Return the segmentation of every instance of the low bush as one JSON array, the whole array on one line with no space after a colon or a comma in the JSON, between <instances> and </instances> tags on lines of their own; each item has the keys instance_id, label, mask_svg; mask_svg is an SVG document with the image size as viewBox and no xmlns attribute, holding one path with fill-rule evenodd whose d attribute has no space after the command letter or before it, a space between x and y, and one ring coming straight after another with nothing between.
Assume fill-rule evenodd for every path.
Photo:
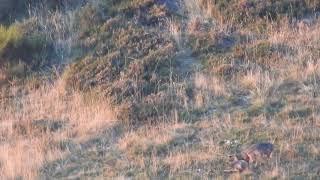
<instances>
[{"instance_id":1,"label":"low bush","mask_svg":"<svg viewBox=\"0 0 320 180\"><path fill-rule=\"evenodd\" d=\"M53 50L53 43L50 41L45 33L38 30L38 26L34 22L30 21L25 21L27 22L13 24L7 27L3 26L0 26L0 67L5 73L6 78L10 79L14 77L25 78L29 74L37 71L41 69L46 66L52 65L55 60L56 54Z\"/></svg>"},{"instance_id":2,"label":"low bush","mask_svg":"<svg viewBox=\"0 0 320 180\"><path fill-rule=\"evenodd\" d=\"M50 52L51 47L51 43L46 37L44 33L39 32L34 29L36 27L26 27L31 24L21 24L17 23L8 27L8 28L4 27L0 27L0 56L2 60L1 64L11 63L15 63L19 61L22 61L29 65L30 67L35 68L48 63L49 55L53 53Z\"/></svg>"},{"instance_id":3,"label":"low bush","mask_svg":"<svg viewBox=\"0 0 320 180\"><path fill-rule=\"evenodd\" d=\"M17 26L11 26L7 27L0 25L0 54L2 53L7 46L16 46L17 42L21 40L22 36L21 32L18 28Z\"/></svg>"},{"instance_id":4,"label":"low bush","mask_svg":"<svg viewBox=\"0 0 320 180\"><path fill-rule=\"evenodd\" d=\"M170 109L168 105L166 108L160 108L166 101L168 87L170 80L170 68L175 68L174 57L177 50L173 41L162 32L159 32L152 28L148 29L142 23L134 24L135 18L122 14L111 18L103 22L98 23L93 30L90 30L79 37L79 46L93 53L72 63L63 74L63 78L67 81L67 89L86 91L93 89L99 89L99 91L104 93L110 103L114 106L118 113L118 119L125 121L131 124L138 123L142 121L151 120L166 114Z\"/></svg>"}]
</instances>

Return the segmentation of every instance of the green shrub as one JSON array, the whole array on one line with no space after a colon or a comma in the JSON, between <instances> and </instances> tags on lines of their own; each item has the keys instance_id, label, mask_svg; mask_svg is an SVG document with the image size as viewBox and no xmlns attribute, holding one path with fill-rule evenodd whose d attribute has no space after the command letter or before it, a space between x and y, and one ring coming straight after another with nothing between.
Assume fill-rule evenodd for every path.
<instances>
[{"instance_id":1,"label":"green shrub","mask_svg":"<svg viewBox=\"0 0 320 180\"><path fill-rule=\"evenodd\" d=\"M14 46L21 40L22 36L21 32L18 27L14 25L7 27L0 25L0 56L2 52L7 46L12 45Z\"/></svg>"},{"instance_id":2,"label":"green shrub","mask_svg":"<svg viewBox=\"0 0 320 180\"><path fill-rule=\"evenodd\" d=\"M11 60L10 61L9 63L15 63L19 61L25 62L29 67L34 68L40 68L42 64L43 65L44 65L48 64L47 60L49 60L49 56L53 53L51 51L50 53L51 45L50 43L49 43L44 35L38 34L39 35L33 34L35 35L25 36L21 37L20 39L13 44L9 44L5 47L4 47L2 52L0 55L3 59Z\"/></svg>"},{"instance_id":3,"label":"green shrub","mask_svg":"<svg viewBox=\"0 0 320 180\"><path fill-rule=\"evenodd\" d=\"M67 89L74 89L82 91L87 91L93 89L99 89L99 91L104 93L108 100L118 111L118 119L133 123L148 120L152 121L152 117L158 117L166 114L170 110L170 106L163 106L164 102L167 102L168 97L165 93L170 79L170 66L174 64L172 60L177 50L170 38L161 33L152 29L146 29L141 25L132 23L130 18L118 16L110 19L99 25L95 30L83 35L79 40L79 44L83 44L82 48L88 49L91 53L94 48L95 55L86 55L86 58L81 58L70 65L64 73L63 77L66 81ZM89 38L93 40L89 43L85 40Z\"/></svg>"},{"instance_id":4,"label":"green shrub","mask_svg":"<svg viewBox=\"0 0 320 180\"><path fill-rule=\"evenodd\" d=\"M22 23L16 23L8 27L0 26L0 67L6 65L15 66L15 64L23 62L28 68L33 69L39 69L45 65L50 65L50 59L54 59L55 55L53 50L52 43L47 37L45 33L38 30L38 26L33 22L26 21Z\"/></svg>"}]
</instances>

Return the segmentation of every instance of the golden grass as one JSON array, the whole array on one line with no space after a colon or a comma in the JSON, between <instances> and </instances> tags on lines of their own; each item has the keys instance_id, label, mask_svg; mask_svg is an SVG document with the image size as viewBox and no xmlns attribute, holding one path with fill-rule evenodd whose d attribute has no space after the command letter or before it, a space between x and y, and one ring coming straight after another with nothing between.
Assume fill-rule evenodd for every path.
<instances>
[{"instance_id":1,"label":"golden grass","mask_svg":"<svg viewBox=\"0 0 320 180\"><path fill-rule=\"evenodd\" d=\"M155 177L157 173L162 171L168 171L169 177L173 177L184 172L188 172L193 175L200 173L200 177L218 177L223 176L223 169L228 169L227 156L233 152L229 149L233 149L239 145L243 146L251 141L267 141L275 143L276 149L271 161L265 166L260 167L262 172L258 176L254 170L249 174L249 177L253 175L262 178L272 177L279 178L286 178L294 176L295 166L302 162L307 166L312 165L307 161L312 161L319 156L318 145L312 139L319 139L319 128L311 128L310 123L294 123L291 119L273 120L270 124L269 120L263 117L258 117L249 125L235 122L236 117L231 114L229 116L202 121L196 124L188 125L182 123L161 125L154 127L143 128L137 131L130 132L121 139L119 143L120 150L124 152L131 166L138 167L145 171L151 168L153 173L150 177ZM195 137L189 139L185 139L179 144L181 139L177 138L182 129L186 132L185 138L195 133ZM162 148L169 149L162 154L160 153ZM306 152L302 155L299 148L303 148ZM243 176L232 176L228 178L239 178ZM296 173L308 171L300 169ZM193 142L196 138L200 142ZM177 145L171 148L172 143ZM234 133L240 133L237 137ZM310 169L311 173L315 172Z\"/></svg>"},{"instance_id":2,"label":"golden grass","mask_svg":"<svg viewBox=\"0 0 320 180\"><path fill-rule=\"evenodd\" d=\"M191 166L197 166L197 164L202 163L210 162L216 154L208 152L201 150L195 150L197 151L179 152L170 154L163 160L164 162L164 164L168 165L170 168L170 174L173 175L184 169L186 169L190 167Z\"/></svg>"},{"instance_id":3,"label":"golden grass","mask_svg":"<svg viewBox=\"0 0 320 180\"><path fill-rule=\"evenodd\" d=\"M180 124L171 124L169 129L166 124L158 125L155 127L146 126L138 130L133 132L129 132L125 135L121 139L118 144L120 150L133 150L132 152L128 151L128 153L134 155L136 148L139 148L143 153L143 151L147 151L150 146L154 146L165 145L171 142L176 135L175 130L178 129L183 129L186 125L182 123L182 124L178 123Z\"/></svg>"},{"instance_id":4,"label":"golden grass","mask_svg":"<svg viewBox=\"0 0 320 180\"><path fill-rule=\"evenodd\" d=\"M227 156L234 153L244 146L257 142L267 141L275 144L275 153L270 161L254 169L249 177L261 179L273 178L288 179L299 176L314 178L319 174L319 162L320 117L318 111L320 102L318 82L320 74L318 63L319 59L318 53L320 32L319 28L320 24L317 18L313 24L292 24L287 20L281 21L281 26L273 24L267 25L265 33L259 33L249 28L236 29L234 35L249 35L237 45L246 50L238 57L232 48L224 52L223 62L195 73L191 77L181 80L189 83L181 83L169 82L172 94L185 97L177 109L165 116L165 120L161 119L162 124L156 121L152 124L129 127L120 140L111 145L117 152L115 156L107 152L107 157L112 159L112 166L104 172L110 177L128 178L133 177L153 178L158 177L174 177L185 172L204 178L241 179L243 175L239 174L229 176L223 173L223 169L228 169ZM53 84L45 84L24 94L19 87L10 87L14 98L2 104L0 110L0 141L0 180L21 176L26 179L34 179L43 165L64 157L71 152L49 145L69 139L78 144L94 137L115 122L113 113L106 101L97 93L65 92L65 81L58 80ZM169 21L169 31L179 46L189 39L182 39L183 33L203 33L209 37L215 37L217 32L223 32L229 24L213 27L209 27L209 31L196 31L197 27L212 15L205 10L211 5L205 0L185 1L189 16L187 29L181 29L180 22ZM57 131L42 132L32 128L32 122L41 119L46 119L50 121L62 121L66 125ZM213 70L220 67L226 67L220 69L230 69L231 77L226 77ZM195 122L183 122L181 116L194 116ZM186 84L191 86L190 93L185 92ZM120 38L128 38L125 31ZM238 58L243 58L242 62L237 62ZM239 103L239 99L248 101ZM133 3L144 2L148 1L134 1ZM176 100L170 96L170 101ZM213 53L214 57L219 53Z\"/></svg>"},{"instance_id":5,"label":"golden grass","mask_svg":"<svg viewBox=\"0 0 320 180\"><path fill-rule=\"evenodd\" d=\"M175 22L172 20L168 20L167 23L168 29L171 35L177 44L179 48L181 48L183 44L182 33L181 25L177 22Z\"/></svg>"},{"instance_id":6,"label":"golden grass","mask_svg":"<svg viewBox=\"0 0 320 180\"><path fill-rule=\"evenodd\" d=\"M197 72L194 77L193 81L195 90L194 100L195 104L194 104L196 108L202 108L207 106L213 98L225 96L226 97L230 95L230 94L226 85L224 81L220 78L213 76L209 76L209 75L198 72Z\"/></svg>"},{"instance_id":7,"label":"golden grass","mask_svg":"<svg viewBox=\"0 0 320 180\"><path fill-rule=\"evenodd\" d=\"M40 87L40 89L34 90L26 95L18 96L9 103L2 103L0 111L2 115L0 121L1 132L7 132L1 135L2 144L0 146L0 163L1 161L0 176L1 179L13 178L21 176L25 179L33 179L36 177L40 167L46 163L63 157L69 153L68 150L63 150L53 145L70 138L74 143L82 142L97 135L108 126L113 123L113 115L108 105L97 95L92 94L88 97L76 92L69 94L64 91L63 82L61 79L52 84L47 84ZM65 123L65 127L53 132L39 132L29 128L28 124L41 119L45 119L49 121L61 121ZM16 128L26 128L26 135L22 130Z\"/></svg>"}]
</instances>

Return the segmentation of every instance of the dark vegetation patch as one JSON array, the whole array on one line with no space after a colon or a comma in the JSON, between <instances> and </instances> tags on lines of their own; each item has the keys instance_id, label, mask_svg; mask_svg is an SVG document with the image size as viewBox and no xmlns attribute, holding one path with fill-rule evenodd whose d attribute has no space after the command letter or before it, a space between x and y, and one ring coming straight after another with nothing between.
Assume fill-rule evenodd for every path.
<instances>
[{"instance_id":1,"label":"dark vegetation patch","mask_svg":"<svg viewBox=\"0 0 320 180\"><path fill-rule=\"evenodd\" d=\"M129 2L124 1L111 4L120 13L114 16L113 13L106 21L85 19L86 16L79 16L83 21L89 23L79 23L85 24L84 31L79 37L79 47L93 53L77 60L69 66L63 75L67 82L69 89L74 89L82 91L87 91L93 89L97 89L105 94L107 98L119 113L118 118L123 120L132 122L143 121L166 115L173 107L177 107L178 102L175 102L176 96L168 91L170 80L175 77L172 72L175 67L175 63L174 59L177 49L174 42L163 32L159 32L154 27L145 28L151 24L160 24L150 17L146 17L146 15L154 16L157 20L163 18L163 14L150 13L155 8L161 8L153 3L139 3L133 6L129 6ZM96 26L90 25L91 22L99 23ZM90 13L86 11L83 12Z\"/></svg>"},{"instance_id":2,"label":"dark vegetation patch","mask_svg":"<svg viewBox=\"0 0 320 180\"><path fill-rule=\"evenodd\" d=\"M64 10L71 9L80 5L80 6L85 4L86 0L27 0L23 1L17 0L1 0L0 3L0 24L4 24L8 25L14 23L15 21L24 19L26 16L31 15L28 13L34 9L32 8L34 8L42 7L42 11L47 11L43 13L48 13L48 11L62 10Z\"/></svg>"},{"instance_id":3,"label":"dark vegetation patch","mask_svg":"<svg viewBox=\"0 0 320 180\"><path fill-rule=\"evenodd\" d=\"M320 10L320 3L316 0L290 0L276 1L270 0L260 1L244 0L246 1L228 0L222 0L220 1L215 1L217 8L223 16L226 21L234 20L236 24L237 23L242 25L256 21L260 18L265 18L271 20L277 20L281 18L286 16L292 19L295 18L301 18L314 13Z\"/></svg>"},{"instance_id":4,"label":"dark vegetation patch","mask_svg":"<svg viewBox=\"0 0 320 180\"><path fill-rule=\"evenodd\" d=\"M17 122L13 124L13 131L14 131L16 135L25 136L40 136L44 134L48 134L58 132L58 131L63 129L66 125L67 124L63 121L51 119L39 119L41 120L36 120L25 122Z\"/></svg>"},{"instance_id":5,"label":"dark vegetation patch","mask_svg":"<svg viewBox=\"0 0 320 180\"><path fill-rule=\"evenodd\" d=\"M312 114L312 109L308 108L302 108L304 109L300 109L294 110L289 112L288 116L290 117L288 118L295 119L300 118L305 119Z\"/></svg>"},{"instance_id":6,"label":"dark vegetation patch","mask_svg":"<svg viewBox=\"0 0 320 180\"><path fill-rule=\"evenodd\" d=\"M7 36L6 40L2 46L3 47L0 52L0 58L5 59L10 59L10 63L16 63L20 60L34 68L39 67L44 64L50 55L49 50L53 49L52 48L52 42L48 41L45 35L37 30L38 27L31 22L27 22L24 24L18 24L10 26L9 28L3 27L3 36ZM4 59L1 63L2 65L6 62Z\"/></svg>"}]
</instances>

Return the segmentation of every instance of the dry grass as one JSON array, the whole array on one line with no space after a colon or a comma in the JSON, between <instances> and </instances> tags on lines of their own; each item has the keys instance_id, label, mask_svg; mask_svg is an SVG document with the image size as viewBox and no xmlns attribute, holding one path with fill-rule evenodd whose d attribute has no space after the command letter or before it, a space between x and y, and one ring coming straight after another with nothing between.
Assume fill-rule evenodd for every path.
<instances>
[{"instance_id":1,"label":"dry grass","mask_svg":"<svg viewBox=\"0 0 320 180\"><path fill-rule=\"evenodd\" d=\"M206 163L211 161L212 159L212 157L216 156L216 153L212 152L209 151L209 152L202 150L192 150L194 151L180 152L170 154L163 160L165 164L169 166L171 176L173 176L180 171L187 169L192 166L196 166L202 163Z\"/></svg>"},{"instance_id":2,"label":"dry grass","mask_svg":"<svg viewBox=\"0 0 320 180\"><path fill-rule=\"evenodd\" d=\"M315 35L320 31L311 27L317 27L317 24L297 30L295 26L272 27L264 39L254 39L248 42L248 48L254 47L253 54L244 54L245 64L232 65L233 70L231 78L225 78L214 70L211 76L203 72L194 74L193 99L189 109L218 109L207 116L198 116L198 123L167 125L159 125L160 131L156 127L130 132L130 134L121 139L120 144L121 149L137 171L148 172L150 168L152 173L148 177L161 177L162 173L167 177L174 177L231 178L235 179L248 178L276 178L283 179L296 177L309 178L315 178L319 173L318 163L319 153L319 114L318 110L319 98L314 96L318 91L317 80L319 76L318 63L319 56L312 48L318 46L319 39ZM274 142L276 148L273 158L266 164L253 168L250 174L227 175L222 173L223 169L228 169L226 156L235 152L245 145L262 141ZM177 125L188 132L187 138L183 140L176 138L174 132ZM260 48L268 48L274 55L261 54ZM249 103L234 101L229 99L242 99L246 99ZM258 58L265 61L254 61Z\"/></svg>"},{"instance_id":3,"label":"dry grass","mask_svg":"<svg viewBox=\"0 0 320 180\"><path fill-rule=\"evenodd\" d=\"M180 49L183 45L182 32L181 25L177 22L172 21L174 20L168 20L167 25L168 23L168 29L173 39L174 39Z\"/></svg>"},{"instance_id":4,"label":"dry grass","mask_svg":"<svg viewBox=\"0 0 320 180\"><path fill-rule=\"evenodd\" d=\"M215 15L215 9L214 5L211 1L207 0L184 0L184 5L188 15L190 19L194 19L199 18L203 20L210 19L208 18L213 18L213 15Z\"/></svg>"},{"instance_id":5,"label":"dry grass","mask_svg":"<svg viewBox=\"0 0 320 180\"><path fill-rule=\"evenodd\" d=\"M54 171L52 178L126 178L149 179L159 178L202 179L289 179L293 178L316 179L320 172L320 135L319 60L320 24L319 19L313 17L311 21L292 21L287 18L280 18L271 22L256 18L243 24L235 24L238 20L225 18L217 24L210 22L212 18L217 20L220 14L213 4L206 0L185 0L185 6L188 17L182 20L176 19L168 21L168 31L176 43L175 45L158 26L127 22L126 16L117 16L101 24L101 30L91 29L85 39L102 51L79 61L65 71L65 77L70 81L59 79L53 83L47 82L36 87L29 84L24 87L15 86L9 87L12 98L1 100L0 115L0 179L21 177L25 179L34 179L42 167L61 167L59 170L47 168ZM269 161L259 165L252 165L250 174L225 174L223 171L229 168L228 155L236 153L242 148L253 143L265 141L274 143L275 147L273 156ZM136 0L132 3L124 1L118 5L133 14L137 11L150 11L158 16L164 16L163 11L142 6L149 1ZM114 138L111 133L102 137L98 135L115 124L114 112L125 117L130 123L116 123L122 127L126 127L120 137ZM93 139L97 141L94 147L80 149L75 152L68 148L61 148L61 142L71 141L74 145ZM111 110L105 98L100 96L100 92L122 105ZM187 49L191 51L184 56L176 56L176 45L180 51ZM74 91L69 89L72 82L86 91ZM242 1L236 5L245 8L250 6L249 1ZM178 62L185 60L186 64L174 65L176 58L180 58ZM192 66L201 64L201 69L196 69ZM101 33L106 38L99 42ZM133 18L144 18L148 20L148 15ZM106 148L102 141L108 141ZM127 127L131 123L136 126ZM182 68L185 74L179 72ZM135 47L142 47L143 51ZM134 10L127 9L132 6Z\"/></svg>"},{"instance_id":6,"label":"dry grass","mask_svg":"<svg viewBox=\"0 0 320 180\"><path fill-rule=\"evenodd\" d=\"M220 78L214 76L210 76L206 74L203 74L198 72L199 73L196 73L193 82L194 80L194 106L199 109L204 108L211 104L210 102L214 99L220 97L228 97L230 94L224 81Z\"/></svg>"},{"instance_id":7,"label":"dry grass","mask_svg":"<svg viewBox=\"0 0 320 180\"><path fill-rule=\"evenodd\" d=\"M212 91L210 92L215 96L224 96L228 95L227 88L225 82L217 77L205 75L206 74L197 73L194 80L195 88Z\"/></svg>"},{"instance_id":8,"label":"dry grass","mask_svg":"<svg viewBox=\"0 0 320 180\"><path fill-rule=\"evenodd\" d=\"M1 167L0 169L1 179L14 178L20 176L25 179L34 179L37 175L39 168L46 163L63 157L69 153L67 149L60 149L56 144L70 139L75 143L82 142L97 135L108 126L113 123L113 115L108 105L96 94L87 95L83 95L76 92L69 94L64 91L63 80L59 80L52 84L48 84L42 85L39 89L33 90L26 95L20 95L16 94L15 98L1 105L1 133L1 144L0 148L1 154ZM62 127L56 127L59 129L41 130L36 130L44 127L31 126L36 120L48 120L43 122L50 124L52 122L62 122Z\"/></svg>"}]
</instances>

